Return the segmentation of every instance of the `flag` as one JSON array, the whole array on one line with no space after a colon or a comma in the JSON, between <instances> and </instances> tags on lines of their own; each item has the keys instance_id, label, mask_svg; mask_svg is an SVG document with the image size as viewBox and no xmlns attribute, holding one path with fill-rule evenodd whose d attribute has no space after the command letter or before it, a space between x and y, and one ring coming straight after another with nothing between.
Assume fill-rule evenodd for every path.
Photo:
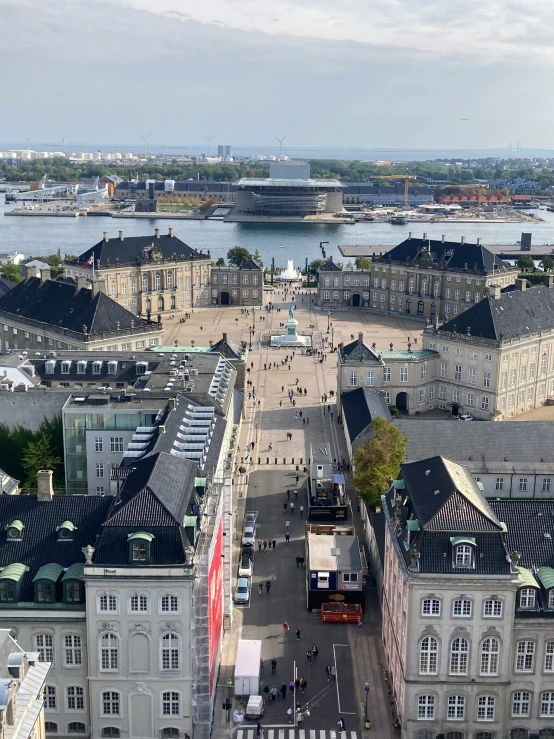
<instances>
[{"instance_id":1,"label":"flag","mask_svg":"<svg viewBox=\"0 0 554 739\"><path fill-rule=\"evenodd\" d=\"M94 254L91 254L91 255L88 260L84 262L81 266L84 267L94 266Z\"/></svg>"}]
</instances>

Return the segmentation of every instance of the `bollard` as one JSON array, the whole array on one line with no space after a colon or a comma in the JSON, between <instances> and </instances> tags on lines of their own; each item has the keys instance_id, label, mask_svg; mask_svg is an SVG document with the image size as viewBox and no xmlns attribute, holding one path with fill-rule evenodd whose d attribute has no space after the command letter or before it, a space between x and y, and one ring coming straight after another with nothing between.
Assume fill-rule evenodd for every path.
<instances>
[{"instance_id":1,"label":"bollard","mask_svg":"<svg viewBox=\"0 0 554 739\"><path fill-rule=\"evenodd\" d=\"M301 466L303 463L303 458L300 458L299 463Z\"/></svg>"},{"instance_id":2,"label":"bollard","mask_svg":"<svg viewBox=\"0 0 554 739\"><path fill-rule=\"evenodd\" d=\"M258 464L259 466L261 462L261 458L259 457L258 457Z\"/></svg>"},{"instance_id":3,"label":"bollard","mask_svg":"<svg viewBox=\"0 0 554 739\"><path fill-rule=\"evenodd\" d=\"M285 466L286 462L286 458L283 458L283 463Z\"/></svg>"},{"instance_id":4,"label":"bollard","mask_svg":"<svg viewBox=\"0 0 554 739\"><path fill-rule=\"evenodd\" d=\"M276 457L275 459L275 465L279 464L278 463L278 459Z\"/></svg>"},{"instance_id":5,"label":"bollard","mask_svg":"<svg viewBox=\"0 0 554 739\"><path fill-rule=\"evenodd\" d=\"M291 463L294 464L295 462L293 457Z\"/></svg>"},{"instance_id":6,"label":"bollard","mask_svg":"<svg viewBox=\"0 0 554 739\"><path fill-rule=\"evenodd\" d=\"M266 460L266 464L269 464L270 462L269 457L267 457Z\"/></svg>"}]
</instances>

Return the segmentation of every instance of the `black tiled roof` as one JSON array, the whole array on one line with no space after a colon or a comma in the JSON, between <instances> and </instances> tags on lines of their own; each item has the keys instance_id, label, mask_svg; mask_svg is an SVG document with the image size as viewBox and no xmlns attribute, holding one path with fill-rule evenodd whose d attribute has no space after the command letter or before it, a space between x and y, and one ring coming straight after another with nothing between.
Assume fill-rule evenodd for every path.
<instances>
[{"instance_id":1,"label":"black tiled roof","mask_svg":"<svg viewBox=\"0 0 554 739\"><path fill-rule=\"evenodd\" d=\"M140 530L151 533L154 537L150 545L150 565L171 565L184 564L186 560L185 549L191 545L182 527L175 524L171 527L163 526L143 526ZM129 535L137 532L137 527L104 527L93 558L94 564L114 565L129 565L128 539Z\"/></svg>"},{"instance_id":2,"label":"black tiled roof","mask_svg":"<svg viewBox=\"0 0 554 739\"><path fill-rule=\"evenodd\" d=\"M223 337L210 348L210 352L215 353L219 353L227 359L240 359L244 352L242 350L240 344L229 339L225 333Z\"/></svg>"},{"instance_id":3,"label":"black tiled roof","mask_svg":"<svg viewBox=\"0 0 554 739\"><path fill-rule=\"evenodd\" d=\"M459 492L455 491L452 496L448 499L432 518L425 525L425 529L431 531L447 531L458 530L462 521L464 532L482 532L499 531L499 526L488 517L482 514L481 506L478 508L471 503L469 503L467 498Z\"/></svg>"},{"instance_id":4,"label":"black tiled roof","mask_svg":"<svg viewBox=\"0 0 554 739\"><path fill-rule=\"evenodd\" d=\"M429 252L433 263L443 265L450 269L462 270L467 269L472 270L476 269L481 272L492 271L493 263L496 269L510 266L482 245L448 241L434 240L425 240L418 238L408 238L381 257L379 261L389 261L405 263L415 261L423 251Z\"/></svg>"},{"instance_id":5,"label":"black tiled roof","mask_svg":"<svg viewBox=\"0 0 554 739\"><path fill-rule=\"evenodd\" d=\"M510 574L510 564L507 560L507 551L502 539L502 535L498 533L478 533L474 535L476 548L475 555L475 568L453 567L451 534L443 532L429 532L425 531L419 545L420 557L419 566L421 572L449 573L449 574L474 576L478 574Z\"/></svg>"},{"instance_id":6,"label":"black tiled roof","mask_svg":"<svg viewBox=\"0 0 554 739\"><path fill-rule=\"evenodd\" d=\"M0 314L4 312L44 323L54 328L60 328L82 333L85 325L89 334L109 333L118 329L129 330L133 327L146 326L147 322L138 318L102 292L93 295L91 290L84 288L78 291L71 285L64 282L49 280L42 283L39 278L32 277L21 282L0 299Z\"/></svg>"},{"instance_id":7,"label":"black tiled roof","mask_svg":"<svg viewBox=\"0 0 554 739\"><path fill-rule=\"evenodd\" d=\"M332 260L333 259L329 259L320 269L320 271L326 271L324 272L333 271L342 271L342 268L335 264Z\"/></svg>"},{"instance_id":8,"label":"black tiled roof","mask_svg":"<svg viewBox=\"0 0 554 739\"><path fill-rule=\"evenodd\" d=\"M354 341L341 347L340 352L342 357L356 361L366 362L373 362L381 364L378 353L362 340L358 338Z\"/></svg>"},{"instance_id":9,"label":"black tiled roof","mask_svg":"<svg viewBox=\"0 0 554 739\"><path fill-rule=\"evenodd\" d=\"M507 527L506 542L509 551L518 551L522 556L520 563L523 567L530 569L543 566L554 567L554 500L514 500L489 500L490 506L500 521L504 522ZM544 536L549 533L551 538Z\"/></svg>"},{"instance_id":10,"label":"black tiled roof","mask_svg":"<svg viewBox=\"0 0 554 739\"><path fill-rule=\"evenodd\" d=\"M341 394L341 403L344 420L346 424L351 442L355 440L370 424L375 417L380 417L390 421L391 416L382 394L379 392L361 387L349 392L345 392Z\"/></svg>"},{"instance_id":11,"label":"black tiled roof","mask_svg":"<svg viewBox=\"0 0 554 739\"><path fill-rule=\"evenodd\" d=\"M0 277L0 297L1 297L10 291L13 287L17 284L5 278Z\"/></svg>"},{"instance_id":12,"label":"black tiled roof","mask_svg":"<svg viewBox=\"0 0 554 739\"><path fill-rule=\"evenodd\" d=\"M153 246L161 252L166 259L170 259L175 256L180 259L205 259L209 257L191 248L177 237L166 234L156 237L155 235L149 236L126 237L122 240L118 237L100 241L79 256L77 262L83 264L94 254L95 265L99 263L100 267L113 266L117 263L122 264L136 263L140 259L144 259L143 250Z\"/></svg>"},{"instance_id":13,"label":"black tiled roof","mask_svg":"<svg viewBox=\"0 0 554 739\"><path fill-rule=\"evenodd\" d=\"M260 271L263 269L251 258L241 264L240 269L241 270L245 270Z\"/></svg>"},{"instance_id":14,"label":"black tiled roof","mask_svg":"<svg viewBox=\"0 0 554 739\"><path fill-rule=\"evenodd\" d=\"M487 297L440 327L437 332L446 331L499 341L551 329L554 325L554 289L540 286L523 291L517 290L501 294L500 298Z\"/></svg>"},{"instance_id":15,"label":"black tiled roof","mask_svg":"<svg viewBox=\"0 0 554 739\"><path fill-rule=\"evenodd\" d=\"M38 501L35 496L16 496L0 495L0 568L18 562L27 566L30 570L25 574L19 600L26 602L32 602L34 598L32 579L43 565L53 563L59 564L66 568L75 563L84 563L82 548L90 544L94 546L101 529L101 524L105 517L112 502L112 498L99 496L54 496L52 501ZM13 541L7 539L5 527L14 520L20 520L24 525L22 541ZM58 541L56 528L66 521L70 521L76 526L72 540Z\"/></svg>"}]
</instances>

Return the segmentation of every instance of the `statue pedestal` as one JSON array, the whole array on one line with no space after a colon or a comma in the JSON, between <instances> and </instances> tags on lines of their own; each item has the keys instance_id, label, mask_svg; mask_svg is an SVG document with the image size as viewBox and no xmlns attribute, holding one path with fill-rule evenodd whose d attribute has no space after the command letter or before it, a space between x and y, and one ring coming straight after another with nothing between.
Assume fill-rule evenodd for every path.
<instances>
[{"instance_id":1,"label":"statue pedestal","mask_svg":"<svg viewBox=\"0 0 554 739\"><path fill-rule=\"evenodd\" d=\"M293 318L289 318L285 323L286 332L286 336L291 339L295 341L298 339L297 332L298 321Z\"/></svg>"},{"instance_id":2,"label":"statue pedestal","mask_svg":"<svg viewBox=\"0 0 554 739\"><path fill-rule=\"evenodd\" d=\"M311 347L312 344L310 336L306 336L298 335L297 331L298 323L296 319L289 317L285 322L286 333L284 335L276 336L272 336L270 342L270 346L297 347Z\"/></svg>"}]
</instances>

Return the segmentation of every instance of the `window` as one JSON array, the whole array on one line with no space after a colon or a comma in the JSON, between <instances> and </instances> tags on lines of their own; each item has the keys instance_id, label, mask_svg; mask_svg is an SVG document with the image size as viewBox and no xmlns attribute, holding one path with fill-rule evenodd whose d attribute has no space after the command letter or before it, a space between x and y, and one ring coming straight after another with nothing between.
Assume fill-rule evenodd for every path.
<instances>
[{"instance_id":1,"label":"window","mask_svg":"<svg viewBox=\"0 0 554 739\"><path fill-rule=\"evenodd\" d=\"M502 617L502 601L494 599L489 599L484 602L483 617ZM503 480L503 478L499 478L497 479Z\"/></svg>"},{"instance_id":2,"label":"window","mask_svg":"<svg viewBox=\"0 0 554 739\"><path fill-rule=\"evenodd\" d=\"M390 382L391 380L391 369L387 367L386 366L383 370L383 381L386 382Z\"/></svg>"},{"instance_id":3,"label":"window","mask_svg":"<svg viewBox=\"0 0 554 739\"><path fill-rule=\"evenodd\" d=\"M46 685L45 688L44 698L44 702L45 710L57 710L57 702L56 687L51 685Z\"/></svg>"},{"instance_id":4,"label":"window","mask_svg":"<svg viewBox=\"0 0 554 739\"><path fill-rule=\"evenodd\" d=\"M480 675L498 675L499 650L499 642L496 638L488 637L483 640L481 645L480 666Z\"/></svg>"},{"instance_id":5,"label":"window","mask_svg":"<svg viewBox=\"0 0 554 739\"><path fill-rule=\"evenodd\" d=\"M454 404L455 403L456 404L460 402L460 391L458 390L454 390L452 394L452 399Z\"/></svg>"},{"instance_id":6,"label":"window","mask_svg":"<svg viewBox=\"0 0 554 739\"><path fill-rule=\"evenodd\" d=\"M160 609L162 613L171 612L179 612L179 598L174 595L168 595L161 598L161 607Z\"/></svg>"},{"instance_id":7,"label":"window","mask_svg":"<svg viewBox=\"0 0 554 739\"><path fill-rule=\"evenodd\" d=\"M438 646L437 640L433 637L426 637L421 641L420 650L420 665L419 674L437 674Z\"/></svg>"},{"instance_id":8,"label":"window","mask_svg":"<svg viewBox=\"0 0 554 739\"><path fill-rule=\"evenodd\" d=\"M343 582L358 582L358 573L344 573L342 576Z\"/></svg>"},{"instance_id":9,"label":"window","mask_svg":"<svg viewBox=\"0 0 554 739\"><path fill-rule=\"evenodd\" d=\"M49 582L38 582L36 585L36 602L41 603L49 603L54 602L55 598L54 597L53 583Z\"/></svg>"},{"instance_id":10,"label":"window","mask_svg":"<svg viewBox=\"0 0 554 739\"><path fill-rule=\"evenodd\" d=\"M440 376L444 378L448 377L447 376L447 373L448 365L446 362L442 362L440 366Z\"/></svg>"},{"instance_id":11,"label":"window","mask_svg":"<svg viewBox=\"0 0 554 739\"><path fill-rule=\"evenodd\" d=\"M465 710L465 696L448 696L447 703L447 720L464 720Z\"/></svg>"},{"instance_id":12,"label":"window","mask_svg":"<svg viewBox=\"0 0 554 739\"><path fill-rule=\"evenodd\" d=\"M468 666L468 659L469 645L467 640L463 638L457 638L452 641L450 657L450 674L456 674L463 675L467 674Z\"/></svg>"},{"instance_id":13,"label":"window","mask_svg":"<svg viewBox=\"0 0 554 739\"><path fill-rule=\"evenodd\" d=\"M431 720L435 718L435 697L428 695L424 695L418 697L418 720Z\"/></svg>"},{"instance_id":14,"label":"window","mask_svg":"<svg viewBox=\"0 0 554 739\"><path fill-rule=\"evenodd\" d=\"M123 437L111 437L110 444L110 449L112 453L120 452L124 452L123 441Z\"/></svg>"},{"instance_id":15,"label":"window","mask_svg":"<svg viewBox=\"0 0 554 739\"><path fill-rule=\"evenodd\" d=\"M84 689L79 686L68 686L67 689L67 710L84 710Z\"/></svg>"},{"instance_id":16,"label":"window","mask_svg":"<svg viewBox=\"0 0 554 739\"><path fill-rule=\"evenodd\" d=\"M494 721L495 713L495 703L496 699L492 696L482 696L478 698L478 704L477 719L483 721Z\"/></svg>"},{"instance_id":17,"label":"window","mask_svg":"<svg viewBox=\"0 0 554 739\"><path fill-rule=\"evenodd\" d=\"M504 487L504 478L502 477L497 477L496 480L495 487L496 491L502 491Z\"/></svg>"},{"instance_id":18,"label":"window","mask_svg":"<svg viewBox=\"0 0 554 739\"><path fill-rule=\"evenodd\" d=\"M526 492L527 490L527 478L519 478L519 492Z\"/></svg>"},{"instance_id":19,"label":"window","mask_svg":"<svg viewBox=\"0 0 554 739\"><path fill-rule=\"evenodd\" d=\"M463 545L459 545L455 547L455 566L471 566L473 562L473 546L465 544Z\"/></svg>"},{"instance_id":20,"label":"window","mask_svg":"<svg viewBox=\"0 0 554 739\"><path fill-rule=\"evenodd\" d=\"M102 715L120 715L120 694L116 691L104 691L101 695L101 711Z\"/></svg>"},{"instance_id":21,"label":"window","mask_svg":"<svg viewBox=\"0 0 554 739\"><path fill-rule=\"evenodd\" d=\"M352 370L350 374L349 382L350 386L357 386L358 379L358 375L357 371Z\"/></svg>"},{"instance_id":22,"label":"window","mask_svg":"<svg viewBox=\"0 0 554 739\"><path fill-rule=\"evenodd\" d=\"M490 387L491 374L489 371L485 371L483 377L483 386L486 387Z\"/></svg>"},{"instance_id":23,"label":"window","mask_svg":"<svg viewBox=\"0 0 554 739\"><path fill-rule=\"evenodd\" d=\"M541 703L540 716L554 716L554 692L550 691L541 693Z\"/></svg>"},{"instance_id":24,"label":"window","mask_svg":"<svg viewBox=\"0 0 554 739\"><path fill-rule=\"evenodd\" d=\"M541 359L541 375L546 373L547 359L546 355L544 355Z\"/></svg>"},{"instance_id":25,"label":"window","mask_svg":"<svg viewBox=\"0 0 554 739\"><path fill-rule=\"evenodd\" d=\"M95 447L95 452L99 453L103 451L103 441L102 437L95 437L94 441Z\"/></svg>"},{"instance_id":26,"label":"window","mask_svg":"<svg viewBox=\"0 0 554 739\"><path fill-rule=\"evenodd\" d=\"M248 294L248 289L243 289L242 291L242 295L243 299L248 299L249 293Z\"/></svg>"},{"instance_id":27,"label":"window","mask_svg":"<svg viewBox=\"0 0 554 739\"><path fill-rule=\"evenodd\" d=\"M117 596L104 594L104 595L99 596L98 603L98 611L101 613L117 613L118 609L118 601Z\"/></svg>"},{"instance_id":28,"label":"window","mask_svg":"<svg viewBox=\"0 0 554 739\"><path fill-rule=\"evenodd\" d=\"M177 739L180 735L179 729L175 727L166 727L161 730L161 739Z\"/></svg>"},{"instance_id":29,"label":"window","mask_svg":"<svg viewBox=\"0 0 554 739\"><path fill-rule=\"evenodd\" d=\"M330 292L328 291L324 291L323 294L323 299L325 300L329 300L330 298Z\"/></svg>"},{"instance_id":30,"label":"window","mask_svg":"<svg viewBox=\"0 0 554 739\"><path fill-rule=\"evenodd\" d=\"M120 729L117 727L103 727L101 733L102 738L114 739L118 739L120 736Z\"/></svg>"},{"instance_id":31,"label":"window","mask_svg":"<svg viewBox=\"0 0 554 739\"><path fill-rule=\"evenodd\" d=\"M68 724L68 733L77 733L82 734L86 733L86 727L84 723L80 722L72 722Z\"/></svg>"},{"instance_id":32,"label":"window","mask_svg":"<svg viewBox=\"0 0 554 739\"><path fill-rule=\"evenodd\" d=\"M180 714L180 694L175 691L169 691L162 694L162 715L172 715L176 716Z\"/></svg>"},{"instance_id":33,"label":"window","mask_svg":"<svg viewBox=\"0 0 554 739\"><path fill-rule=\"evenodd\" d=\"M100 669L103 671L117 671L118 667L118 659L119 645L117 635L109 633L102 635L100 642Z\"/></svg>"},{"instance_id":34,"label":"window","mask_svg":"<svg viewBox=\"0 0 554 739\"><path fill-rule=\"evenodd\" d=\"M425 389L421 389L419 392L419 402L422 403L425 401Z\"/></svg>"},{"instance_id":35,"label":"window","mask_svg":"<svg viewBox=\"0 0 554 739\"><path fill-rule=\"evenodd\" d=\"M551 640L546 642L545 647L545 657L544 668L545 672L554 672L554 641Z\"/></svg>"},{"instance_id":36,"label":"window","mask_svg":"<svg viewBox=\"0 0 554 739\"><path fill-rule=\"evenodd\" d=\"M48 733L57 733L58 731L58 726L55 722L47 721L45 723L45 732Z\"/></svg>"},{"instance_id":37,"label":"window","mask_svg":"<svg viewBox=\"0 0 554 739\"><path fill-rule=\"evenodd\" d=\"M390 404L390 393L385 391L384 393L383 391L383 396L384 400L387 405Z\"/></svg>"},{"instance_id":38,"label":"window","mask_svg":"<svg viewBox=\"0 0 554 739\"><path fill-rule=\"evenodd\" d=\"M507 385L507 372L502 372L501 375L501 387L502 389L506 389Z\"/></svg>"},{"instance_id":39,"label":"window","mask_svg":"<svg viewBox=\"0 0 554 739\"><path fill-rule=\"evenodd\" d=\"M96 477L99 478L103 478L104 476L104 464L102 463L98 463L97 461L96 466Z\"/></svg>"},{"instance_id":40,"label":"window","mask_svg":"<svg viewBox=\"0 0 554 739\"><path fill-rule=\"evenodd\" d=\"M476 384L476 369L474 368L469 368L468 373L468 383L473 385Z\"/></svg>"},{"instance_id":41,"label":"window","mask_svg":"<svg viewBox=\"0 0 554 739\"><path fill-rule=\"evenodd\" d=\"M542 492L550 492L551 490L551 478L544 478L542 482Z\"/></svg>"},{"instance_id":42,"label":"window","mask_svg":"<svg viewBox=\"0 0 554 739\"><path fill-rule=\"evenodd\" d=\"M174 670L178 670L180 667L180 641L178 635L171 633L163 635L161 642L161 668L163 671Z\"/></svg>"},{"instance_id":43,"label":"window","mask_svg":"<svg viewBox=\"0 0 554 739\"><path fill-rule=\"evenodd\" d=\"M375 386L375 372L373 371L368 371L366 377L366 386L371 387Z\"/></svg>"},{"instance_id":44,"label":"window","mask_svg":"<svg viewBox=\"0 0 554 739\"><path fill-rule=\"evenodd\" d=\"M149 601L148 596L142 595L135 595L130 597L130 612L140 612L147 613L149 609Z\"/></svg>"},{"instance_id":45,"label":"window","mask_svg":"<svg viewBox=\"0 0 554 739\"><path fill-rule=\"evenodd\" d=\"M35 649L39 654L39 662L54 662L53 636L49 634L39 634L34 637Z\"/></svg>"},{"instance_id":46,"label":"window","mask_svg":"<svg viewBox=\"0 0 554 739\"><path fill-rule=\"evenodd\" d=\"M444 386L440 385L438 395L439 399L444 400L446 399L446 394L447 390L446 386Z\"/></svg>"},{"instance_id":47,"label":"window","mask_svg":"<svg viewBox=\"0 0 554 739\"><path fill-rule=\"evenodd\" d=\"M520 590L519 601L519 607L523 609L529 608L534 608L536 599L536 593L534 588L523 588Z\"/></svg>"},{"instance_id":48,"label":"window","mask_svg":"<svg viewBox=\"0 0 554 739\"><path fill-rule=\"evenodd\" d=\"M489 408L489 396L482 396L481 401L481 409L484 410L488 410Z\"/></svg>"},{"instance_id":49,"label":"window","mask_svg":"<svg viewBox=\"0 0 554 739\"><path fill-rule=\"evenodd\" d=\"M520 717L518 716L528 717L530 712L530 693L526 691L517 691L512 694L512 704L511 713L512 717Z\"/></svg>"},{"instance_id":50,"label":"window","mask_svg":"<svg viewBox=\"0 0 554 739\"><path fill-rule=\"evenodd\" d=\"M471 617L472 613L472 601L467 599L456 599L453 603L453 616L460 617Z\"/></svg>"},{"instance_id":51,"label":"window","mask_svg":"<svg viewBox=\"0 0 554 739\"><path fill-rule=\"evenodd\" d=\"M400 370L400 382L403 383L407 383L408 381L408 368L406 367L401 367Z\"/></svg>"},{"instance_id":52,"label":"window","mask_svg":"<svg viewBox=\"0 0 554 739\"><path fill-rule=\"evenodd\" d=\"M426 377L427 366L426 364L422 364L420 370L420 379L425 381Z\"/></svg>"},{"instance_id":53,"label":"window","mask_svg":"<svg viewBox=\"0 0 554 739\"><path fill-rule=\"evenodd\" d=\"M516 661L515 670L518 672L532 672L534 668L534 664L535 642L528 640L523 640L516 643Z\"/></svg>"},{"instance_id":54,"label":"window","mask_svg":"<svg viewBox=\"0 0 554 739\"><path fill-rule=\"evenodd\" d=\"M530 366L530 373L529 371L530 378L535 378L535 363L531 363Z\"/></svg>"},{"instance_id":55,"label":"window","mask_svg":"<svg viewBox=\"0 0 554 739\"><path fill-rule=\"evenodd\" d=\"M461 380L462 378L462 366L460 365L455 365L454 372L454 379L457 380Z\"/></svg>"},{"instance_id":56,"label":"window","mask_svg":"<svg viewBox=\"0 0 554 739\"><path fill-rule=\"evenodd\" d=\"M474 405L474 394L472 393L467 393L466 400L467 400L467 404L469 407L473 407Z\"/></svg>"},{"instance_id":57,"label":"window","mask_svg":"<svg viewBox=\"0 0 554 739\"><path fill-rule=\"evenodd\" d=\"M494 734L491 732L479 732L474 735L476 739L494 739ZM516 739L514 738L512 734L512 739Z\"/></svg>"},{"instance_id":58,"label":"window","mask_svg":"<svg viewBox=\"0 0 554 739\"><path fill-rule=\"evenodd\" d=\"M81 636L77 635L64 635L64 647L63 652L64 662L64 666L67 667L77 666L82 664L82 643Z\"/></svg>"}]
</instances>

